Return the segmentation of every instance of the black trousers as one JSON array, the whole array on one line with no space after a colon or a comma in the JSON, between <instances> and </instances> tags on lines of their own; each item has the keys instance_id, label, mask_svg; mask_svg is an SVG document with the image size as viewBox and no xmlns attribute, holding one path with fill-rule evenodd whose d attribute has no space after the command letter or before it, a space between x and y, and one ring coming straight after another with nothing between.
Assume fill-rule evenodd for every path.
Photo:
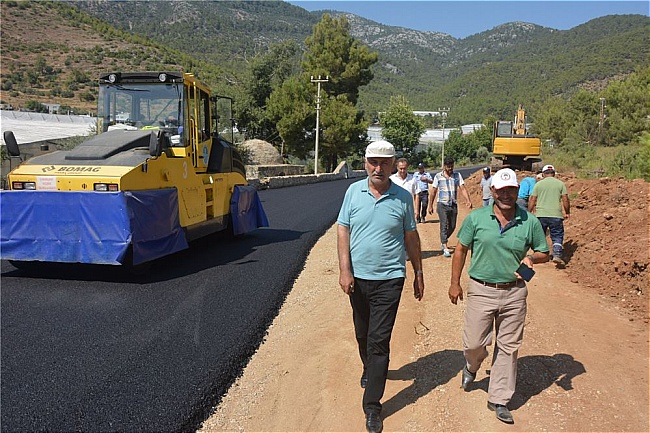
<instances>
[{"instance_id":1,"label":"black trousers","mask_svg":"<svg viewBox=\"0 0 650 433\"><path fill-rule=\"evenodd\" d=\"M457 204L447 205L439 202L437 205L437 212L439 217L440 225L440 235L441 243L445 244L454 232L456 228L458 209Z\"/></svg>"},{"instance_id":2,"label":"black trousers","mask_svg":"<svg viewBox=\"0 0 650 433\"><path fill-rule=\"evenodd\" d=\"M363 409L366 414L372 412L380 415L382 406L380 401L383 396L388 372L390 348L390 341L404 283L404 278L399 278L380 281L359 279L355 278L354 292L350 296L350 301L352 306L355 331L360 356L368 379L363 398Z\"/></svg>"},{"instance_id":3,"label":"black trousers","mask_svg":"<svg viewBox=\"0 0 650 433\"><path fill-rule=\"evenodd\" d=\"M418 218L422 219L423 221L426 217L428 205L428 191L422 191L419 193L420 203L419 208L417 211Z\"/></svg>"}]
</instances>

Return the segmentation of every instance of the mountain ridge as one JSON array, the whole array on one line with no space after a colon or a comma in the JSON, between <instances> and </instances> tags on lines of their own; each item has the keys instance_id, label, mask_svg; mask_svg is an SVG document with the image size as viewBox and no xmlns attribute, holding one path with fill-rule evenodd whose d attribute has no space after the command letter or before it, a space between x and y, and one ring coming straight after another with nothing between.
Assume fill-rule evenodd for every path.
<instances>
[{"instance_id":1,"label":"mountain ridge","mask_svg":"<svg viewBox=\"0 0 650 433\"><path fill-rule=\"evenodd\" d=\"M349 13L330 11L333 16L345 16L350 23L350 34L379 53L379 61L373 68L375 80L360 90L360 106L370 115L384 109L392 95L404 95L416 110L429 110L451 105L450 119L458 123L478 123L487 115L510 118L517 103L533 104L553 95L569 94L579 88L623 77L650 62L650 18L642 15L614 15L598 18L568 30L558 30L524 22L505 23L494 28L461 39L439 32L426 32L385 25ZM29 2L29 7L3 0L3 72L3 103L9 89L26 96L15 88L6 89L6 83L18 69L28 67L21 57L33 57L36 49L48 64L61 64L61 52L80 50L77 43L54 33L65 25L80 27L86 16L98 21L88 24L89 39L98 39L95 49L99 52L89 65L83 65L90 49L69 56L82 62L62 66L54 81L68 80L73 66L93 74L98 69L145 67L183 67L188 70L199 71L203 79L223 92L235 89L250 58L264 51L272 43L292 39L304 48L304 41L324 11L310 12L285 2L259 2L239 1L217 2L124 2L88 1L53 5L48 2ZM55 56L40 47L48 41L34 42L32 46L17 47L26 39L17 33L26 31L34 23L25 22L16 26L4 25L29 13L50 30L42 38L61 40L62 47ZM65 17L67 24L47 22L49 13ZM55 85L42 79L43 93ZM129 59L128 50L146 58ZM131 45L118 54L115 45ZM46 99L34 90L34 98ZM42 9L50 9L47 13L35 13Z\"/></svg>"}]
</instances>

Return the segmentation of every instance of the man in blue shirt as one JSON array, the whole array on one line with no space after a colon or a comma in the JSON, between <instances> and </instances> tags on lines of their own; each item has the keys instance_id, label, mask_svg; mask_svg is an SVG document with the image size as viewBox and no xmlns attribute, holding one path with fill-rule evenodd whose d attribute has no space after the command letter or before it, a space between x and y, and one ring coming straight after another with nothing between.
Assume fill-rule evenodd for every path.
<instances>
[{"instance_id":1,"label":"man in blue shirt","mask_svg":"<svg viewBox=\"0 0 650 433\"><path fill-rule=\"evenodd\" d=\"M528 204L529 198L536 183L536 179L533 177L526 177L520 181L519 190L517 201L517 204L524 209L528 210Z\"/></svg>"},{"instance_id":2,"label":"man in blue shirt","mask_svg":"<svg viewBox=\"0 0 650 433\"><path fill-rule=\"evenodd\" d=\"M416 207L417 223L425 222L428 207L429 185L433 183L433 178L430 173L425 171L424 163L419 163L417 167L418 171L413 175L417 184L418 190L416 202Z\"/></svg>"},{"instance_id":3,"label":"man in blue shirt","mask_svg":"<svg viewBox=\"0 0 650 433\"><path fill-rule=\"evenodd\" d=\"M384 427L380 416L389 363L390 340L406 275L406 253L409 258L415 273L413 286L415 299L421 300L424 292L420 239L417 231L411 194L391 181L389 177L395 162L394 147L389 142L381 140L369 144L366 149L365 166L368 177L354 183L347 190L337 220L337 248L340 274L339 283L344 293L349 295L352 308L355 333L363 369L360 387L365 388L363 398L363 408L366 418L366 430L371 433L380 433Z\"/></svg>"}]
</instances>

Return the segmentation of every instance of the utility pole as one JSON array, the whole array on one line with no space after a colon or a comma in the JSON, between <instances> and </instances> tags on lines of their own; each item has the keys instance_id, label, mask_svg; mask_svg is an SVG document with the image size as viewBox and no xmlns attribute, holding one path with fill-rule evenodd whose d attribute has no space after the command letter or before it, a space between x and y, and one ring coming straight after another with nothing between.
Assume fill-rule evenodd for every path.
<instances>
[{"instance_id":1,"label":"utility pole","mask_svg":"<svg viewBox=\"0 0 650 433\"><path fill-rule=\"evenodd\" d=\"M601 97L600 100L600 115L598 127L598 135L597 144L600 144L601 139L602 135L602 130L604 125L605 117L605 106L606 108L605 102L606 102L605 98Z\"/></svg>"},{"instance_id":2,"label":"utility pole","mask_svg":"<svg viewBox=\"0 0 650 433\"><path fill-rule=\"evenodd\" d=\"M441 162L441 166L444 170L444 161L445 155L444 157L445 135L445 123L447 115L451 108L447 107L441 107L443 108L438 108L438 112L439 112L442 118L442 143Z\"/></svg>"},{"instance_id":3,"label":"utility pole","mask_svg":"<svg viewBox=\"0 0 650 433\"><path fill-rule=\"evenodd\" d=\"M316 79L311 75L311 83L317 83L317 93L316 116L316 124L315 151L314 170L314 174L317 175L318 173L318 164L319 158L318 154L319 138L319 123L320 101L320 97L321 83L328 82L329 80L329 75L323 80L320 75Z\"/></svg>"}]
</instances>

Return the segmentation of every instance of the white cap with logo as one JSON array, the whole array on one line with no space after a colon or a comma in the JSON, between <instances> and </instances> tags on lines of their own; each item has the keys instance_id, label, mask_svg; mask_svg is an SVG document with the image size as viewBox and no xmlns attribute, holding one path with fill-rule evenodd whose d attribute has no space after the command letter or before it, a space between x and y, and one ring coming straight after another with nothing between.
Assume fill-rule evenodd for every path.
<instances>
[{"instance_id":1,"label":"white cap with logo","mask_svg":"<svg viewBox=\"0 0 650 433\"><path fill-rule=\"evenodd\" d=\"M498 171L494 174L492 178L491 185L496 189L501 189L507 187L519 187L516 174L512 169L506 168Z\"/></svg>"},{"instance_id":2,"label":"white cap with logo","mask_svg":"<svg viewBox=\"0 0 650 433\"><path fill-rule=\"evenodd\" d=\"M383 140L378 140L380 141L375 141L369 144L366 149L365 156L367 158L387 158L395 156L395 151L394 147L390 142Z\"/></svg>"},{"instance_id":3,"label":"white cap with logo","mask_svg":"<svg viewBox=\"0 0 650 433\"><path fill-rule=\"evenodd\" d=\"M555 169L553 165L548 164L543 167L542 172L555 172Z\"/></svg>"}]
</instances>

